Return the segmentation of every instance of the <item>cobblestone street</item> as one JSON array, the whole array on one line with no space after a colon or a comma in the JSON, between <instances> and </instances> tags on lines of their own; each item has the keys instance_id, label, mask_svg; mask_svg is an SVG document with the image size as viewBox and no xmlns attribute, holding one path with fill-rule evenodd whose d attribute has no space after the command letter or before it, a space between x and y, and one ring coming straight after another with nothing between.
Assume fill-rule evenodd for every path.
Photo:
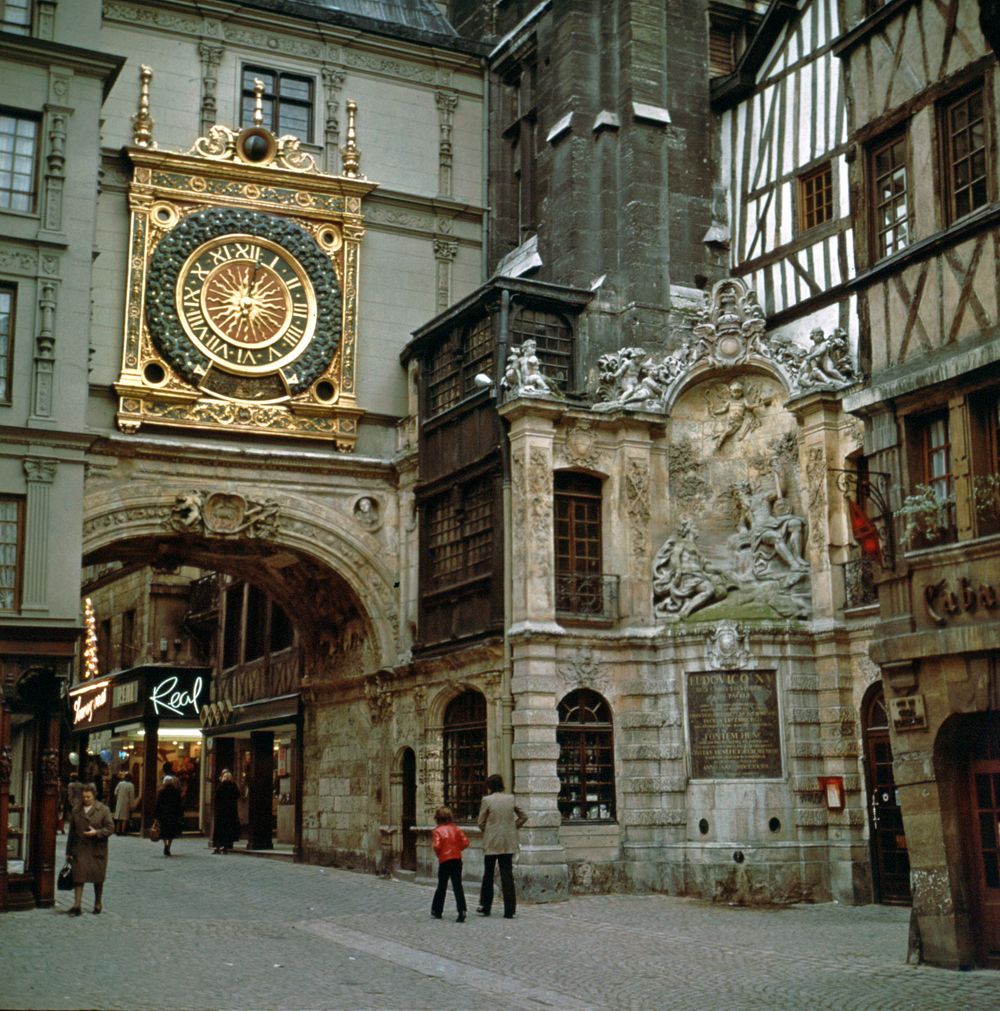
<instances>
[{"instance_id":1,"label":"cobblestone street","mask_svg":"<svg viewBox=\"0 0 1000 1011\"><path fill-rule=\"evenodd\" d=\"M113 838L104 914L92 916L92 889L87 885L82 918L67 917L71 893L59 893L57 908L0 916L0 949L4 953L0 1003L4 1008L248 1009L583 1008L762 1009L985 1009L1000 1006L1000 974L985 972L959 973L904 964L908 910L888 907L799 906L780 910L735 909L666 896L600 896L541 906L521 905L515 921L472 915L466 925L456 924L450 894L442 922L429 918L431 887L277 860L212 855L201 838L179 839L169 860L149 841Z\"/></svg>"}]
</instances>

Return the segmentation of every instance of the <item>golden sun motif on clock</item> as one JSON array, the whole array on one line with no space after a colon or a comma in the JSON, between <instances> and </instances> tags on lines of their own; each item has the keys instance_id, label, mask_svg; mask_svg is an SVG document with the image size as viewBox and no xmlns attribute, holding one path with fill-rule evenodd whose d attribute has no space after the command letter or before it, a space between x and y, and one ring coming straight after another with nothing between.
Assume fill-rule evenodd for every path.
<instances>
[{"instance_id":1,"label":"golden sun motif on clock","mask_svg":"<svg viewBox=\"0 0 1000 1011\"><path fill-rule=\"evenodd\" d=\"M286 322L291 306L286 286L271 269L255 261L233 261L218 268L207 278L203 290L203 299L206 319L218 330L227 334L231 342L251 345L266 341Z\"/></svg>"},{"instance_id":2,"label":"golden sun motif on clock","mask_svg":"<svg viewBox=\"0 0 1000 1011\"><path fill-rule=\"evenodd\" d=\"M297 360L312 340L317 320L316 296L308 273L290 252L268 239L245 234L230 234L214 239L198 247L185 262L177 276L176 295L179 321L192 342L219 368L239 374L262 374L275 372Z\"/></svg>"}]
</instances>

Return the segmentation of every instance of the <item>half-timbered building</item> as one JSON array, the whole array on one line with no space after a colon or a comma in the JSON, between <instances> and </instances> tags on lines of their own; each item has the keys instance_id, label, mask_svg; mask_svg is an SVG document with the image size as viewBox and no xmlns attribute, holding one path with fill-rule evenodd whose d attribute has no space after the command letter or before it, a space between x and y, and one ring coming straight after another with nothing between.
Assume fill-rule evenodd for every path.
<instances>
[{"instance_id":1,"label":"half-timbered building","mask_svg":"<svg viewBox=\"0 0 1000 1011\"><path fill-rule=\"evenodd\" d=\"M1000 352L998 321L1000 210L997 171L998 63L986 37L991 4L963 3L848 4L845 30L833 47L845 70L856 271L850 285L858 298L861 356L871 383L848 397L846 406L865 420L864 447L868 480L885 488L894 524L878 581L880 611L872 652L885 685L883 719L891 739L896 790L906 826L914 911L925 959L945 966L1000 965L1000 885L996 829L1000 798L1000 680L998 676L1000 539L998 428Z\"/></svg>"}]
</instances>

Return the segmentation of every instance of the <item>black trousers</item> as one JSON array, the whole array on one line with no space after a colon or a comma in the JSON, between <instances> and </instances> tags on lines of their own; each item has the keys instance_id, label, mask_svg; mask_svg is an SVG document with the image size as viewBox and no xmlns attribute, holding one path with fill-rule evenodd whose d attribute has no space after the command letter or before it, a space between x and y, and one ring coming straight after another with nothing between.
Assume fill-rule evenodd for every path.
<instances>
[{"instance_id":1,"label":"black trousers","mask_svg":"<svg viewBox=\"0 0 1000 1011\"><path fill-rule=\"evenodd\" d=\"M462 881L462 860L458 858L441 862L438 869L438 884L432 900L432 913L436 916L440 916L443 911L448 883L450 879L456 900L457 912L462 913L467 911L466 903Z\"/></svg>"},{"instance_id":2,"label":"black trousers","mask_svg":"<svg viewBox=\"0 0 1000 1011\"><path fill-rule=\"evenodd\" d=\"M480 897L480 907L484 913L490 913L492 905L494 892L494 868L499 863L502 896L504 905L504 917L513 917L516 911L516 897L512 867L512 853L484 855L484 869Z\"/></svg>"}]
</instances>

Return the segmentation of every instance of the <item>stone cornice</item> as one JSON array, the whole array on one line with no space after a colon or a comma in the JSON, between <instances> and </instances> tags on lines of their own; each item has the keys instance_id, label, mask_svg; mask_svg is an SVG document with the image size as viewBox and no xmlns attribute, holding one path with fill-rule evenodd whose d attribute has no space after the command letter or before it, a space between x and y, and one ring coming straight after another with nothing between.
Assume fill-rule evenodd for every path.
<instances>
[{"instance_id":1,"label":"stone cornice","mask_svg":"<svg viewBox=\"0 0 1000 1011\"><path fill-rule=\"evenodd\" d=\"M20 35L0 32L0 46L7 61L49 67L55 65L64 66L83 76L95 77L103 82L103 98L108 95L126 61L125 57Z\"/></svg>"}]
</instances>

